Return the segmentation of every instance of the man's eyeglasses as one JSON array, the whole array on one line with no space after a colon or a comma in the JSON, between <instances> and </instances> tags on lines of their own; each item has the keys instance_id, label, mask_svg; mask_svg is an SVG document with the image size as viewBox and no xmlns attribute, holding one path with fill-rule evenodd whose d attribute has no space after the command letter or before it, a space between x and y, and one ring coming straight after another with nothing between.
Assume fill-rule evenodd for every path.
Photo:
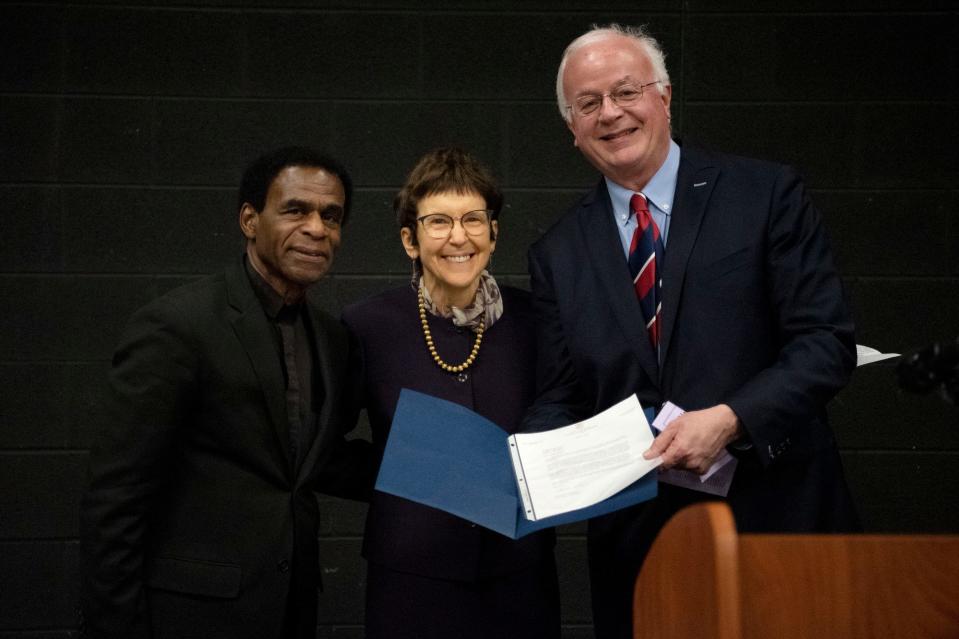
<instances>
[{"instance_id":1,"label":"man's eyeglasses","mask_svg":"<svg viewBox=\"0 0 959 639\"><path fill-rule=\"evenodd\" d=\"M451 234L456 221L460 223L467 235L476 236L488 231L492 210L480 210L468 211L458 219L444 213L433 213L416 218L430 237L436 239L447 239Z\"/></svg>"},{"instance_id":2,"label":"man's eyeglasses","mask_svg":"<svg viewBox=\"0 0 959 639\"><path fill-rule=\"evenodd\" d=\"M644 88L661 82L657 80L644 84L625 83L606 93L600 94L587 94L579 96L572 104L566 107L578 116L587 116L597 111L602 106L604 98L608 96L614 105L621 107L633 104L643 96Z\"/></svg>"}]
</instances>

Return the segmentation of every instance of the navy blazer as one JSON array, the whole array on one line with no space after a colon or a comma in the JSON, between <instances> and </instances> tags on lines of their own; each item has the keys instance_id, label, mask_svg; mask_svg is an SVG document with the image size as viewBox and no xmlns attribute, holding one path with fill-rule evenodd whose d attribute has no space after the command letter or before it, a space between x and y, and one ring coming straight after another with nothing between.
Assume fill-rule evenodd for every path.
<instances>
[{"instance_id":1,"label":"navy blazer","mask_svg":"<svg viewBox=\"0 0 959 639\"><path fill-rule=\"evenodd\" d=\"M603 180L566 213L529 251L529 268L538 328L538 394L523 427L540 431L586 418L635 393L643 405L658 408L666 399L689 411L727 403L739 417L747 437L730 451L740 458L728 498L740 531L810 531L853 530L858 526L825 412L826 403L848 380L856 362L853 327L822 223L795 171L781 165L718 154L683 145L667 246L662 267L662 322L659 360L647 337ZM629 637L632 584L655 534L676 510L707 495L660 484L660 495L650 502L590 521L589 553L596 637Z\"/></svg>"},{"instance_id":2,"label":"navy blazer","mask_svg":"<svg viewBox=\"0 0 959 639\"><path fill-rule=\"evenodd\" d=\"M536 310L540 324L540 393L526 425L535 428L557 427L600 411L634 392L644 405L657 407L667 399L689 411L727 402L741 419L759 461L765 466L789 451L808 452L833 444L824 416L824 404L847 382L856 362L853 326L843 300L842 287L821 222L796 174L786 166L683 148L668 243L662 269L661 366L648 340L614 224L608 193L603 180L529 250L529 264Z\"/></svg>"},{"instance_id":3,"label":"navy blazer","mask_svg":"<svg viewBox=\"0 0 959 639\"><path fill-rule=\"evenodd\" d=\"M462 374L448 373L439 368L428 353L420 323L415 290L407 286L376 295L344 310L342 319L357 343L353 377L361 388L362 402L368 412L375 450L382 455L401 388L408 388L463 405L504 428L504 448L506 434L517 430L534 394L535 337L529 294L506 286L501 287L505 313L485 332L476 362ZM368 560L402 572L431 577L467 581L519 571L541 561L552 560L553 531L540 531L516 541L450 514L382 492L374 491L365 528L363 554ZM450 320L427 315L431 332L439 354L448 363L460 363L467 358L475 338L471 331L455 327Z\"/></svg>"}]
</instances>

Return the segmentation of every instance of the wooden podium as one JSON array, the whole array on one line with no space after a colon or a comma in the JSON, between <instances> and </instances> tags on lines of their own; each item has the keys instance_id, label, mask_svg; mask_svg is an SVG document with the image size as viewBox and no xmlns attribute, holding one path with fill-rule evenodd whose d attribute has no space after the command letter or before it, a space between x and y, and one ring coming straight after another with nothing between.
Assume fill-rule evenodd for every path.
<instances>
[{"instance_id":1,"label":"wooden podium","mask_svg":"<svg viewBox=\"0 0 959 639\"><path fill-rule=\"evenodd\" d=\"M959 535L908 535L738 534L728 505L714 502L693 505L676 514L660 532L639 574L634 594L634 637L638 639L754 639L765 638L786 639L959 638Z\"/></svg>"}]
</instances>

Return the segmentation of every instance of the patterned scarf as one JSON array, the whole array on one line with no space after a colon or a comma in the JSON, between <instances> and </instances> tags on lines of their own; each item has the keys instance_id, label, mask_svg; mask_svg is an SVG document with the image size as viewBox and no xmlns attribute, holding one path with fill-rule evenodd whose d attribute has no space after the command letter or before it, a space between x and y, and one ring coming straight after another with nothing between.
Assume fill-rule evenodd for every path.
<instances>
[{"instance_id":1,"label":"patterned scarf","mask_svg":"<svg viewBox=\"0 0 959 639\"><path fill-rule=\"evenodd\" d=\"M499 288L494 278L484 269L480 275L479 282L473 301L469 306L461 309L452 305L449 312L441 312L433 302L428 291L423 282L423 278L419 277L419 288L423 292L425 308L433 315L452 319L454 325L469 328L475 332L482 318L485 325L484 330L488 330L503 314L503 302Z\"/></svg>"}]
</instances>

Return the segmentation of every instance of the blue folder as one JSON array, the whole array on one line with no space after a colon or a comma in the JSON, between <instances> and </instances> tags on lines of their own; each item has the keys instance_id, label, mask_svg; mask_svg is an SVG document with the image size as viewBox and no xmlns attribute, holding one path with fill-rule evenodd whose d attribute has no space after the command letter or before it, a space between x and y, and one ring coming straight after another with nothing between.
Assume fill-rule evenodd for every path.
<instances>
[{"instance_id":1,"label":"blue folder","mask_svg":"<svg viewBox=\"0 0 959 639\"><path fill-rule=\"evenodd\" d=\"M404 388L399 398L376 485L378 490L440 509L515 539L541 529L582 520L615 511L654 498L657 493L656 473L650 473L615 495L592 506L531 522L524 517L508 449L507 433L491 421L460 405ZM651 409L645 409L649 422L653 418Z\"/></svg>"}]
</instances>

